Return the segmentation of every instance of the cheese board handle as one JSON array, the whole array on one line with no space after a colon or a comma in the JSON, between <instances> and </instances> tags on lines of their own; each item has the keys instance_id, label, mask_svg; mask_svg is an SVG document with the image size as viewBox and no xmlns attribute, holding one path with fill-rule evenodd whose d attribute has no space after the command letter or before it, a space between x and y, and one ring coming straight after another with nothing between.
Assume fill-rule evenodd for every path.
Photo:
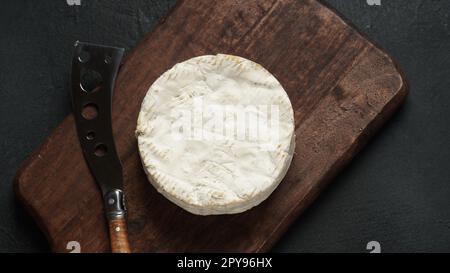
<instances>
[{"instance_id":1,"label":"cheese board handle","mask_svg":"<svg viewBox=\"0 0 450 273\"><path fill-rule=\"evenodd\" d=\"M108 220L109 231L110 235L110 240L112 253L131 253L130 245L129 244L127 227L126 220L125 218L121 219L112 219Z\"/></svg>"}]
</instances>

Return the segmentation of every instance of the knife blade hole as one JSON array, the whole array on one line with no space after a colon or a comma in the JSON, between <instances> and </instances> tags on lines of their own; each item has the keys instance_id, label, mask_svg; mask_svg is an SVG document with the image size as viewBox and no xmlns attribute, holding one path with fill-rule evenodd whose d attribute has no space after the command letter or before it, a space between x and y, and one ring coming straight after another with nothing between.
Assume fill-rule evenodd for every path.
<instances>
[{"instance_id":1,"label":"knife blade hole","mask_svg":"<svg viewBox=\"0 0 450 273\"><path fill-rule=\"evenodd\" d=\"M98 115L98 108L96 104L92 103L85 104L82 110L82 113L81 113L84 119L91 120L97 117Z\"/></svg>"},{"instance_id":2,"label":"knife blade hole","mask_svg":"<svg viewBox=\"0 0 450 273\"><path fill-rule=\"evenodd\" d=\"M100 73L96 71L91 69L85 70L82 69L80 79L80 86L82 90L88 93L91 93L97 91L101 88L103 83L103 79Z\"/></svg>"},{"instance_id":3,"label":"knife blade hole","mask_svg":"<svg viewBox=\"0 0 450 273\"><path fill-rule=\"evenodd\" d=\"M78 59L81 63L85 63L89 61L90 57L90 55L88 51L84 50L83 50L79 53L78 58Z\"/></svg>"},{"instance_id":4,"label":"knife blade hole","mask_svg":"<svg viewBox=\"0 0 450 273\"><path fill-rule=\"evenodd\" d=\"M93 140L95 137L95 132L91 131L89 131L86 135L86 139L89 140Z\"/></svg>"},{"instance_id":5,"label":"knife blade hole","mask_svg":"<svg viewBox=\"0 0 450 273\"><path fill-rule=\"evenodd\" d=\"M104 144L97 144L95 148L94 153L97 157L102 157L106 155L107 153L107 146Z\"/></svg>"}]
</instances>

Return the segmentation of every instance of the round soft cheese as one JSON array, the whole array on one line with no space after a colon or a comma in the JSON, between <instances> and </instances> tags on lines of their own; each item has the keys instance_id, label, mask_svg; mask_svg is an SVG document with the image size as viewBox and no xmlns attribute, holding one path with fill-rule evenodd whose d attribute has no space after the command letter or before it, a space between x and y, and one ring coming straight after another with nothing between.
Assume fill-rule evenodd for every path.
<instances>
[{"instance_id":1,"label":"round soft cheese","mask_svg":"<svg viewBox=\"0 0 450 273\"><path fill-rule=\"evenodd\" d=\"M138 119L136 133L139 151L143 166L150 182L161 194L180 207L194 214L204 215L240 213L261 203L275 190L287 172L293 156L295 142L293 109L287 94L275 77L260 65L244 58L230 55L219 54L199 56L177 64L158 78L150 87L143 101Z\"/></svg>"}]
</instances>

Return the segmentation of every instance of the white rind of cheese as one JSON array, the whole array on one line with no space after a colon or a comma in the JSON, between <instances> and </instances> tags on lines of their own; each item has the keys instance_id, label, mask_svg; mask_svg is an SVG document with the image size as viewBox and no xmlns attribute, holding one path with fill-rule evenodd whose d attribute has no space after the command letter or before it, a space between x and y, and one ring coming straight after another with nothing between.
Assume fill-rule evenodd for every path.
<instances>
[{"instance_id":1,"label":"white rind of cheese","mask_svg":"<svg viewBox=\"0 0 450 273\"><path fill-rule=\"evenodd\" d=\"M285 176L292 159L295 145L294 116L291 103L285 91L277 79L260 65L244 58L230 55L219 54L199 56L177 64L158 78L149 89L143 101L138 119L136 133L139 151L143 167L151 184L163 195L173 203L194 214L203 215L240 213L261 203L273 192ZM187 111L194 113L195 109L203 109L203 118L208 119L207 107L212 105L228 107L232 110L239 107L276 105L279 109L278 128L259 127L261 135L271 136L278 132L267 147L267 140L239 138L235 130L226 138L209 138L175 137L173 128L182 118L176 112ZM192 132L204 125L203 121L190 124ZM206 135L214 135L215 131L201 131ZM201 108L196 107L195 100L203 102ZM265 125L270 123L268 117L261 120Z\"/></svg>"}]
</instances>

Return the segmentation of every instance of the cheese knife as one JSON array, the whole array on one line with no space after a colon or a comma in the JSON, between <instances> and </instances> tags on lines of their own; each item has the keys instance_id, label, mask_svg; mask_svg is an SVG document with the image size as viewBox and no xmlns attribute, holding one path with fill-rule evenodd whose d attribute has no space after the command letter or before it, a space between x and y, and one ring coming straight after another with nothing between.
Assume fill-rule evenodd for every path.
<instances>
[{"instance_id":1,"label":"cheese knife","mask_svg":"<svg viewBox=\"0 0 450 273\"><path fill-rule=\"evenodd\" d=\"M71 97L74 117L78 136L85 160L102 193L106 217L108 223L111 247L112 253L130 253L130 248L127 231L125 199L124 195L122 166L116 151L112 130L112 121L111 114L113 93L115 80L124 52L123 48L112 47L77 41L74 45L75 49L72 65L71 84Z\"/></svg>"}]
</instances>

